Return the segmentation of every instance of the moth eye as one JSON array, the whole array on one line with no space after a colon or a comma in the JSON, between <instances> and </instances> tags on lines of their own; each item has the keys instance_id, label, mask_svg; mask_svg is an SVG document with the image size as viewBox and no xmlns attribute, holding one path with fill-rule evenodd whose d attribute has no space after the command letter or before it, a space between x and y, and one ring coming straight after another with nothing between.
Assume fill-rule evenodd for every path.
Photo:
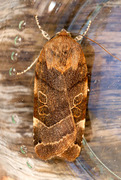
<instances>
[{"instance_id":1,"label":"moth eye","mask_svg":"<svg viewBox=\"0 0 121 180\"><path fill-rule=\"evenodd\" d=\"M74 97L73 101L73 105L77 105L81 103L83 98L83 94L81 93L79 94L78 95Z\"/></svg>"},{"instance_id":2,"label":"moth eye","mask_svg":"<svg viewBox=\"0 0 121 180\"><path fill-rule=\"evenodd\" d=\"M49 115L49 111L48 106L45 105L38 108L39 115L43 115L48 116Z\"/></svg>"},{"instance_id":3,"label":"moth eye","mask_svg":"<svg viewBox=\"0 0 121 180\"><path fill-rule=\"evenodd\" d=\"M74 107L73 109L72 107L72 112L74 117L76 118L80 117L81 113L80 109L76 107Z\"/></svg>"},{"instance_id":4,"label":"moth eye","mask_svg":"<svg viewBox=\"0 0 121 180\"><path fill-rule=\"evenodd\" d=\"M39 91L38 93L38 97L39 101L43 103L43 104L47 104L47 96L43 93L41 92L43 91Z\"/></svg>"}]
</instances>

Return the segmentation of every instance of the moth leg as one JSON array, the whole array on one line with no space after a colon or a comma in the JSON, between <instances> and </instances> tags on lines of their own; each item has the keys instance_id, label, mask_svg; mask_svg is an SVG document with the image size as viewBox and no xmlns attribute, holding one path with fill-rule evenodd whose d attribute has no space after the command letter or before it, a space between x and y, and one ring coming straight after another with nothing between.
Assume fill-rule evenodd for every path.
<instances>
[{"instance_id":1,"label":"moth leg","mask_svg":"<svg viewBox=\"0 0 121 180\"><path fill-rule=\"evenodd\" d=\"M25 73L30 70L33 66L38 60L40 55L32 62L32 63L29 67L28 66L26 70L25 68L25 70L21 72L17 72L17 75L21 75Z\"/></svg>"},{"instance_id":2,"label":"moth leg","mask_svg":"<svg viewBox=\"0 0 121 180\"><path fill-rule=\"evenodd\" d=\"M59 155L58 156L58 157L66 160L72 162L79 156L81 149L81 147L77 144L72 143L74 144L71 146L61 154Z\"/></svg>"}]
</instances>

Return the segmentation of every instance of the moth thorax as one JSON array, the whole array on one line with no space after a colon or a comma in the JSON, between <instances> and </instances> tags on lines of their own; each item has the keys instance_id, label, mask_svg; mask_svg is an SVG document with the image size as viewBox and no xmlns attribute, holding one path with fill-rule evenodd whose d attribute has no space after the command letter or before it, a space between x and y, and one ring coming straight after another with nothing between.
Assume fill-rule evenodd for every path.
<instances>
[{"instance_id":1,"label":"moth thorax","mask_svg":"<svg viewBox=\"0 0 121 180\"><path fill-rule=\"evenodd\" d=\"M63 73L71 67L73 68L71 69L76 69L78 65L78 63L80 56L80 51L78 43L77 45L73 44L72 38L63 36L58 36L58 37L54 39L54 37L50 43L48 43L45 49L46 60L48 69L56 68L59 72Z\"/></svg>"}]
</instances>

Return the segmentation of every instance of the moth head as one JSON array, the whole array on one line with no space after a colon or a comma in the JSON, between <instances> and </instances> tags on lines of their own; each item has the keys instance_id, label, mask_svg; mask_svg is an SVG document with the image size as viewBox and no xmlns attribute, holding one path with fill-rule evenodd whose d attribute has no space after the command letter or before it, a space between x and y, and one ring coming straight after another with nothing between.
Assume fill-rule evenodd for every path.
<instances>
[{"instance_id":1,"label":"moth head","mask_svg":"<svg viewBox=\"0 0 121 180\"><path fill-rule=\"evenodd\" d=\"M71 38L71 36L70 32L69 32L64 29L63 29L59 32L55 34L58 36L70 36Z\"/></svg>"}]
</instances>

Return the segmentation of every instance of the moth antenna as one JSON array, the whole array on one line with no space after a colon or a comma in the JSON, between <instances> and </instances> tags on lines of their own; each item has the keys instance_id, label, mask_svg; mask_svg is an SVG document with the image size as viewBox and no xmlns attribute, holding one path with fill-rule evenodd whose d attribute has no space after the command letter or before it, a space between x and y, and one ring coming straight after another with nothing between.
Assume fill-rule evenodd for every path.
<instances>
[{"instance_id":1,"label":"moth antenna","mask_svg":"<svg viewBox=\"0 0 121 180\"><path fill-rule=\"evenodd\" d=\"M97 44L99 46L110 55L116 59L120 61L121 61L121 59L120 59L112 54L105 48L97 42L93 40L86 36L81 35L84 37L87 39L88 39L93 42Z\"/></svg>"},{"instance_id":2,"label":"moth antenna","mask_svg":"<svg viewBox=\"0 0 121 180\"><path fill-rule=\"evenodd\" d=\"M50 37L48 33L42 29L42 28L39 23L38 16L36 14L35 17L36 23L41 32L43 36L44 37L48 40L50 40Z\"/></svg>"},{"instance_id":3,"label":"moth antenna","mask_svg":"<svg viewBox=\"0 0 121 180\"><path fill-rule=\"evenodd\" d=\"M84 37L87 33L91 25L91 19L88 23L88 24L87 28L83 34Z\"/></svg>"},{"instance_id":4,"label":"moth antenna","mask_svg":"<svg viewBox=\"0 0 121 180\"><path fill-rule=\"evenodd\" d=\"M32 63L29 67L28 66L26 70L25 68L25 70L21 72L17 72L16 76L17 75L21 75L25 73L31 69L38 60L40 55L32 62Z\"/></svg>"},{"instance_id":5,"label":"moth antenna","mask_svg":"<svg viewBox=\"0 0 121 180\"><path fill-rule=\"evenodd\" d=\"M87 26L86 30L84 31L82 35L79 35L75 37L76 42L77 41L81 41L82 39L87 33L91 25L91 20L87 21L87 22L85 26Z\"/></svg>"}]
</instances>

